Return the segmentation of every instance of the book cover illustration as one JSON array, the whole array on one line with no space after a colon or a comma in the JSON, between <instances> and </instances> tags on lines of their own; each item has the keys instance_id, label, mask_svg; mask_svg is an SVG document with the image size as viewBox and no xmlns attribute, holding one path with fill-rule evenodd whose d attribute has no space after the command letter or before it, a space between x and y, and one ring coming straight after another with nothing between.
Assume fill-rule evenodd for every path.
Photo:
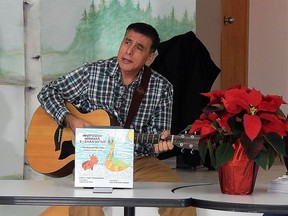
<instances>
[{"instance_id":1,"label":"book cover illustration","mask_svg":"<svg viewBox=\"0 0 288 216\"><path fill-rule=\"evenodd\" d=\"M133 170L134 148L134 129L91 128L77 128L75 134L75 187L92 187L125 188L133 188Z\"/></svg>"}]
</instances>

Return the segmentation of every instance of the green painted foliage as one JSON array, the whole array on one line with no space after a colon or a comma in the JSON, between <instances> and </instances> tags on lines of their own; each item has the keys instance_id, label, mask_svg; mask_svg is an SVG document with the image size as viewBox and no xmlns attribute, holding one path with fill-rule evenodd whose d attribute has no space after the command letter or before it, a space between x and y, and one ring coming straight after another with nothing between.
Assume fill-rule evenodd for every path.
<instances>
[{"instance_id":1,"label":"green painted foliage","mask_svg":"<svg viewBox=\"0 0 288 216\"><path fill-rule=\"evenodd\" d=\"M171 8L171 13L166 15L163 17L153 17L152 14L153 9L150 3L150 1L146 9L140 8L139 2L136 6L131 0L126 0L122 3L117 0L112 0L109 5L106 5L105 1L102 0L97 8L95 6L93 0L88 10L84 9L82 16L76 29L74 39L68 49L59 52L50 50L49 53L55 56L60 53L62 60L66 56L73 57L76 61L68 63L66 68L61 67L61 70L66 73L75 67L75 65L80 65L84 62L90 62L99 59L105 59L117 55L118 49L126 29L129 24L135 22L145 22L150 24L156 28L160 36L162 42L169 39L176 35L182 34L195 29L195 19L190 19L187 10L183 11L183 16L181 20L177 20L174 14L174 8ZM53 71L49 72L51 78L51 73L60 75L61 71ZM44 48L43 53L45 54L47 50Z\"/></svg>"}]
</instances>

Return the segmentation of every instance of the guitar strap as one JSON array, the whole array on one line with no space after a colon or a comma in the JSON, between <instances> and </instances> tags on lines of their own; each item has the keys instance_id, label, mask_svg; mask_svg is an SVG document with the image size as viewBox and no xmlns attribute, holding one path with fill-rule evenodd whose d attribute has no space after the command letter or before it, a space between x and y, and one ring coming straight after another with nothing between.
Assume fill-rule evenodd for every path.
<instances>
[{"instance_id":1,"label":"guitar strap","mask_svg":"<svg viewBox=\"0 0 288 216\"><path fill-rule=\"evenodd\" d=\"M131 103L129 109L125 124L124 123L124 128L128 129L130 126L133 120L133 119L137 112L141 102L147 90L149 81L151 74L151 70L148 66L144 65L144 70L140 85L135 89L133 95Z\"/></svg>"}]
</instances>

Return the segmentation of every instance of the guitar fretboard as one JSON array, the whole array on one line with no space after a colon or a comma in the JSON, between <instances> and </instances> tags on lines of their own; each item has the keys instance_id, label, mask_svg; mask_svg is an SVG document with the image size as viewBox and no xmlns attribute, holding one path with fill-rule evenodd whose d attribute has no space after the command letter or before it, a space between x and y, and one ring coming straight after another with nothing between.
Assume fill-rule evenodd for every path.
<instances>
[{"instance_id":1,"label":"guitar fretboard","mask_svg":"<svg viewBox=\"0 0 288 216\"><path fill-rule=\"evenodd\" d=\"M166 138L166 139L171 141L173 144L174 145L182 149L198 150L198 146L199 140L200 139L199 135L185 134L181 134L177 135L171 135ZM159 142L161 134L150 134L142 133L144 134L139 133L135 133L134 136L134 141L135 143L144 144L156 144Z\"/></svg>"},{"instance_id":2,"label":"guitar fretboard","mask_svg":"<svg viewBox=\"0 0 288 216\"><path fill-rule=\"evenodd\" d=\"M144 133L138 134L140 133L135 133L135 136L134 141L137 143L142 143L140 144L149 143L154 144L158 143L160 139L160 135L158 134L148 134ZM172 136L168 136L168 138L166 139L173 141L173 134Z\"/></svg>"}]
</instances>

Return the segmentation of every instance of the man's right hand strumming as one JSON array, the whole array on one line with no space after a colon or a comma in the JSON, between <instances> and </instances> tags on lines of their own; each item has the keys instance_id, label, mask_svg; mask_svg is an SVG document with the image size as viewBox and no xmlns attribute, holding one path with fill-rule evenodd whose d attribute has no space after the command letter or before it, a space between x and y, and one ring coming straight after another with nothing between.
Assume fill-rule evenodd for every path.
<instances>
[{"instance_id":1,"label":"man's right hand strumming","mask_svg":"<svg viewBox=\"0 0 288 216\"><path fill-rule=\"evenodd\" d=\"M76 129L77 128L85 128L93 125L90 124L90 123L84 120L80 119L76 117L71 114L68 114L65 119L64 121L65 121L66 126L70 128L74 134Z\"/></svg>"}]
</instances>

